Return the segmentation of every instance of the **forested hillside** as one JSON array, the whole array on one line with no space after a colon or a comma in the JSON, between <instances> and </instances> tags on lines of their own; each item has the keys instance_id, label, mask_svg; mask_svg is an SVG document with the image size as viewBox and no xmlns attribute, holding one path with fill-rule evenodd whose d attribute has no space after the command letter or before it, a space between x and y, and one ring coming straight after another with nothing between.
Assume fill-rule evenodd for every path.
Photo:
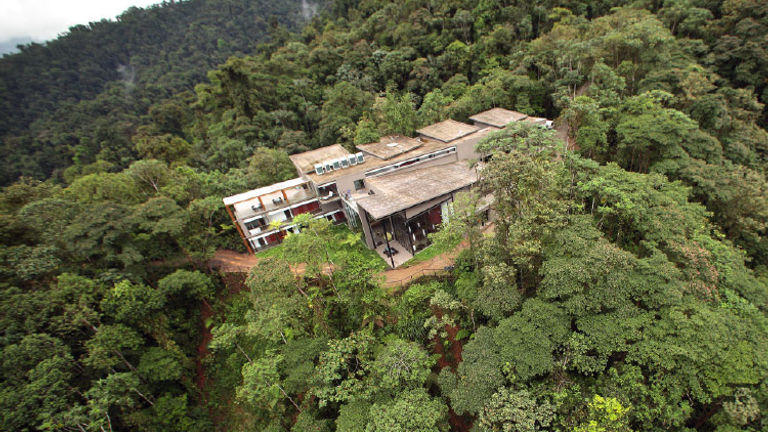
<instances>
[{"instance_id":1,"label":"forested hillside","mask_svg":"<svg viewBox=\"0 0 768 432\"><path fill-rule=\"evenodd\" d=\"M268 49L258 43L282 44L288 30L297 30L306 19L318 11L319 3L296 0L275 2L265 1L241 1L189 0L165 3L144 9L132 8L120 15L116 21L104 20L70 28L66 35L45 44L33 43L22 47L22 53L3 57L0 62L0 141L6 161L0 169L0 184L6 185L22 175L43 179L60 172L74 161L92 162L98 159L124 166L137 158L131 147L131 137L145 121L149 107L167 100L186 100L184 95L205 79L207 71L234 55L241 56Z\"/></svg>"},{"instance_id":2,"label":"forested hillside","mask_svg":"<svg viewBox=\"0 0 768 432\"><path fill-rule=\"evenodd\" d=\"M0 60L5 187L0 198L0 430L129 431L539 431L760 431L768 429L768 113L768 3L757 0L575 1L514 2L503 0L336 0L318 8L316 17L300 2L193 1L128 12L119 22L78 29L64 38ZM296 176L287 154L335 143L351 147L387 133L406 133L447 117L459 120L496 105L556 120L567 145L552 132L516 123L478 144L493 157L482 169L476 193L456 200L455 216L433 238L439 244L467 243L452 272L394 291L381 287L379 262L360 252L354 235L341 235L322 220L304 221L313 228L288 237L279 251L262 260L249 276L218 273L208 262L217 248L243 249L221 203L221 197ZM482 235L474 210L478 194L494 194L494 230ZM334 274L323 274L329 241L346 247L334 259ZM136 34L136 47L152 47L140 55L123 48L126 34ZM111 52L76 64L90 49ZM307 263L304 275L296 278L288 265ZM104 45L92 36L104 30Z\"/></svg>"}]
</instances>

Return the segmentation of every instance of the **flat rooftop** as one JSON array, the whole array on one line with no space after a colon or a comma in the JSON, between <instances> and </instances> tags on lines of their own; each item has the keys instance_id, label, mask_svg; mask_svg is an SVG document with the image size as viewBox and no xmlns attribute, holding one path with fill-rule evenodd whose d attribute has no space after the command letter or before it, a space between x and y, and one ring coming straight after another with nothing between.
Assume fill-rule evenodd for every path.
<instances>
[{"instance_id":1,"label":"flat rooftop","mask_svg":"<svg viewBox=\"0 0 768 432\"><path fill-rule=\"evenodd\" d=\"M357 200L358 205L364 209L375 219L380 219L392 214L415 206L427 201L474 184L477 180L477 175L475 171L469 168L466 160L454 163L429 167L405 172L397 172L367 179L370 189L377 191L373 194Z\"/></svg>"},{"instance_id":2,"label":"flat rooftop","mask_svg":"<svg viewBox=\"0 0 768 432\"><path fill-rule=\"evenodd\" d=\"M452 146L454 145L458 145L465 142L469 140L477 140L481 139L485 137L492 132L500 130L501 128L494 127L490 126L487 126L461 138L450 142L449 144Z\"/></svg>"},{"instance_id":3,"label":"flat rooftop","mask_svg":"<svg viewBox=\"0 0 768 432\"><path fill-rule=\"evenodd\" d=\"M275 192L286 189L290 189L308 182L302 178L293 179L252 190L242 193L224 198L223 201L225 205L231 205Z\"/></svg>"},{"instance_id":4,"label":"flat rooftop","mask_svg":"<svg viewBox=\"0 0 768 432\"><path fill-rule=\"evenodd\" d=\"M336 181L340 178L353 174L358 174L362 177L362 173L378 168L440 150L453 146L454 144L434 140L422 139L420 146L399 154L389 159L383 159L366 154L364 162L348 167L318 175L313 171L306 174L309 179L317 185L321 185Z\"/></svg>"},{"instance_id":5,"label":"flat rooftop","mask_svg":"<svg viewBox=\"0 0 768 432\"><path fill-rule=\"evenodd\" d=\"M394 157L419 147L423 144L421 141L402 135L390 135L381 138L378 142L366 144L358 145L357 148L364 152L384 160L390 159Z\"/></svg>"},{"instance_id":6,"label":"flat rooftop","mask_svg":"<svg viewBox=\"0 0 768 432\"><path fill-rule=\"evenodd\" d=\"M302 172L306 173L314 170L314 166L329 160L338 159L348 157L351 153L345 149L341 144L334 144L332 145L323 147L313 150L292 155L289 156L294 165L299 168Z\"/></svg>"},{"instance_id":7,"label":"flat rooftop","mask_svg":"<svg viewBox=\"0 0 768 432\"><path fill-rule=\"evenodd\" d=\"M427 137L445 142L449 142L465 136L477 131L479 127L460 122L450 119L430 125L416 131L418 133Z\"/></svg>"},{"instance_id":8,"label":"flat rooftop","mask_svg":"<svg viewBox=\"0 0 768 432\"><path fill-rule=\"evenodd\" d=\"M479 113L473 116L469 117L470 120L490 125L499 128L503 128L510 123L522 120L528 117L526 114L502 108L492 108L492 109Z\"/></svg>"}]
</instances>

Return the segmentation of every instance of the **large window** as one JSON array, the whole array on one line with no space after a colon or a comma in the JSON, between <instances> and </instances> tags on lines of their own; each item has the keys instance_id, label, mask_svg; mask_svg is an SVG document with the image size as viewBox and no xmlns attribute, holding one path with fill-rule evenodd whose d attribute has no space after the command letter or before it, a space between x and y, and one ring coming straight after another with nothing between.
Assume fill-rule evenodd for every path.
<instances>
[{"instance_id":1,"label":"large window","mask_svg":"<svg viewBox=\"0 0 768 432\"><path fill-rule=\"evenodd\" d=\"M252 220L245 223L246 228L249 230L253 230L262 227L266 225L266 221L262 218L259 218Z\"/></svg>"},{"instance_id":2,"label":"large window","mask_svg":"<svg viewBox=\"0 0 768 432\"><path fill-rule=\"evenodd\" d=\"M330 199L338 195L336 183L332 183L318 187L318 193L321 199Z\"/></svg>"}]
</instances>

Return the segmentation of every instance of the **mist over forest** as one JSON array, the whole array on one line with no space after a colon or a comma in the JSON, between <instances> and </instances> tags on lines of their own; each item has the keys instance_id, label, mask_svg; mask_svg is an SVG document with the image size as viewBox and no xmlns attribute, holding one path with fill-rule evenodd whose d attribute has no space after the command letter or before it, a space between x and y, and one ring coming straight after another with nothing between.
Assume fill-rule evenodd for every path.
<instances>
[{"instance_id":1,"label":"mist over forest","mask_svg":"<svg viewBox=\"0 0 768 432\"><path fill-rule=\"evenodd\" d=\"M53 41L26 44L0 60L0 431L337 431L341 432L556 431L768 431L768 3L760 0L544 0L536 2L501 0L186 0L127 10L115 19L77 25ZM349 151L391 134L414 136L417 129L449 118L466 123L471 116L496 106L555 121L553 131L519 121L487 136L476 149L487 156L472 192L455 199L453 213L430 238L432 251L452 260L447 268L396 286L386 284L388 264L363 244L361 232L320 219L300 220L306 229L286 237L282 245L250 257L222 202L222 198L297 177L290 155L339 143ZM493 226L482 225L476 211L480 196L492 196ZM254 260L252 268L234 270L221 264L222 253Z\"/></svg>"}]
</instances>

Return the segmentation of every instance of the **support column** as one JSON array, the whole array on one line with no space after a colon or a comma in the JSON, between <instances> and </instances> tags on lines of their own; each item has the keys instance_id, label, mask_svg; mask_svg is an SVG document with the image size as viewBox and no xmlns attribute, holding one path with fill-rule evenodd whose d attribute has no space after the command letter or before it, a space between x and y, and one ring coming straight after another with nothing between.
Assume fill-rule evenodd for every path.
<instances>
[{"instance_id":1,"label":"support column","mask_svg":"<svg viewBox=\"0 0 768 432\"><path fill-rule=\"evenodd\" d=\"M376 247L371 230L370 224L367 212L363 209L358 206L359 213L358 214L363 231L366 244L369 249L375 249Z\"/></svg>"},{"instance_id":2,"label":"support column","mask_svg":"<svg viewBox=\"0 0 768 432\"><path fill-rule=\"evenodd\" d=\"M389 233L386 229L386 218L384 221L384 234L387 250L389 253L392 268L395 268L395 266L392 252L389 241ZM393 229L393 224L392 226L391 215L388 219L390 224L390 229L394 230ZM394 234L391 235L394 237Z\"/></svg>"},{"instance_id":3,"label":"support column","mask_svg":"<svg viewBox=\"0 0 768 432\"><path fill-rule=\"evenodd\" d=\"M234 215L229 205L224 205L237 230L240 235L243 242L247 249L250 253L254 253L253 249L249 243L239 223L234 216Z\"/></svg>"},{"instance_id":4,"label":"support column","mask_svg":"<svg viewBox=\"0 0 768 432\"><path fill-rule=\"evenodd\" d=\"M415 250L413 244L412 232L409 228L410 221L406 218L406 214L404 210L403 212L403 217L405 221L405 227L404 232L406 232L409 245L408 246L410 247L409 252L411 255L415 255ZM404 247L407 245L403 245Z\"/></svg>"}]
</instances>

